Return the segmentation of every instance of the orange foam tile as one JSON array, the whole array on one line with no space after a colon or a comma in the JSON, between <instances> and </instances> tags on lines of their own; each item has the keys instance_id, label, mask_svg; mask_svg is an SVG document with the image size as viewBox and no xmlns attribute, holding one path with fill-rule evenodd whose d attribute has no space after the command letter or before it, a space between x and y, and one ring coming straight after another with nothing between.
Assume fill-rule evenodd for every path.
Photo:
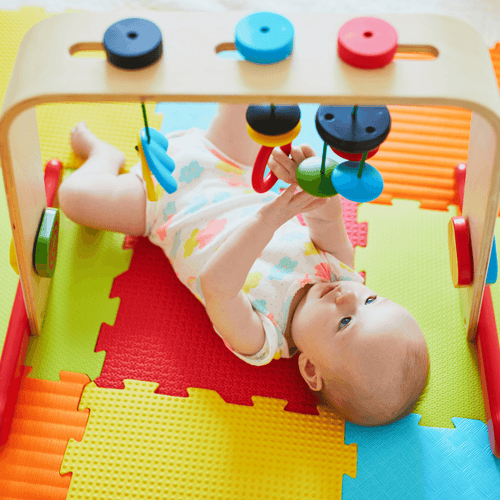
<instances>
[{"instance_id":1,"label":"orange foam tile","mask_svg":"<svg viewBox=\"0 0 500 500\"><path fill-rule=\"evenodd\" d=\"M86 375L62 371L58 382L28 378L28 372L23 377L14 416L11 433L7 442L0 450L0 499L5 500L66 500L72 474L61 476L60 470L69 438L81 440L88 420L88 411L77 411L84 387L91 381Z\"/></svg>"},{"instance_id":2,"label":"orange foam tile","mask_svg":"<svg viewBox=\"0 0 500 500\"><path fill-rule=\"evenodd\" d=\"M371 164L379 170L384 180L384 192L374 203L391 204L393 198L417 200L421 202L421 208L447 211L449 204L459 205L458 191L455 180L454 169L456 164L467 161L471 114L469 110L450 107L388 106L392 120L391 131L386 141L382 144L378 153L370 160ZM493 67L498 81L500 81L500 43L490 50ZM409 58L416 59L416 55L396 54L397 59Z\"/></svg>"}]
</instances>

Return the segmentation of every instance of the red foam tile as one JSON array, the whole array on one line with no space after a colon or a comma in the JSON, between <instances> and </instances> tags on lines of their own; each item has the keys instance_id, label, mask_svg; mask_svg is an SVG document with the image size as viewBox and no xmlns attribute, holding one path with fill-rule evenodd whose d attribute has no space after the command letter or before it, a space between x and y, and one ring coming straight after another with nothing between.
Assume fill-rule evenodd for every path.
<instances>
[{"instance_id":1,"label":"red foam tile","mask_svg":"<svg viewBox=\"0 0 500 500\"><path fill-rule=\"evenodd\" d=\"M146 238L132 239L128 238L125 245L135 248L129 270L115 279L110 297L120 297L121 301L117 317L113 327L103 323L95 351L105 350L107 354L101 376L95 381L98 386L108 388L123 388L123 379L132 379L159 382L158 393L184 397L188 396L186 389L192 387L215 390L229 404L252 405L251 396L255 395L287 400L286 410L309 414L317 414L317 399L312 395L300 375L297 363L298 356L288 359L276 360L263 367L254 367L240 360L229 351L215 332L203 306L177 278L172 267L160 248L153 245ZM357 204L343 200L346 225L352 243L366 245L367 235L367 223L356 223Z\"/></svg>"}]
</instances>

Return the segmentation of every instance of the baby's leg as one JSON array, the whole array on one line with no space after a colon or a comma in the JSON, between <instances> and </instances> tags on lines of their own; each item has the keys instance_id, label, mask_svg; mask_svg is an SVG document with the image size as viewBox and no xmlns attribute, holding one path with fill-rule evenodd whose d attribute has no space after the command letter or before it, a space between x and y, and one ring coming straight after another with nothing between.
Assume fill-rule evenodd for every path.
<instances>
[{"instance_id":1,"label":"baby's leg","mask_svg":"<svg viewBox=\"0 0 500 500\"><path fill-rule=\"evenodd\" d=\"M79 224L96 228L133 235L144 235L146 223L146 194L141 179L133 174L117 175L125 160L124 155L114 147L97 138L82 122L71 131L71 142L73 149L77 154L86 158L85 163L64 180L59 189L58 194L60 207L67 217Z\"/></svg>"},{"instance_id":2,"label":"baby's leg","mask_svg":"<svg viewBox=\"0 0 500 500\"><path fill-rule=\"evenodd\" d=\"M206 138L219 149L228 156L234 160L244 165L254 166L253 165L261 146L250 137L247 131L246 111L249 105L245 104L230 104L220 103L218 107L218 112L205 134Z\"/></svg>"}]
</instances>

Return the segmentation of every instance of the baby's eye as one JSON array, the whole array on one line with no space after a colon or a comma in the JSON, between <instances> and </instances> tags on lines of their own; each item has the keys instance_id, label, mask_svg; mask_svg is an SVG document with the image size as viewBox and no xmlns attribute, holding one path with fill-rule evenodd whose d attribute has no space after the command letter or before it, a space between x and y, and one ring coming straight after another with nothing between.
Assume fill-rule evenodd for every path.
<instances>
[{"instance_id":1,"label":"baby's eye","mask_svg":"<svg viewBox=\"0 0 500 500\"><path fill-rule=\"evenodd\" d=\"M351 317L344 317L346 318L342 318L339 325L341 329L346 326L351 322Z\"/></svg>"},{"instance_id":2,"label":"baby's eye","mask_svg":"<svg viewBox=\"0 0 500 500\"><path fill-rule=\"evenodd\" d=\"M370 297L366 300L365 305L370 303L376 300L377 298L377 296L374 296Z\"/></svg>"}]
</instances>

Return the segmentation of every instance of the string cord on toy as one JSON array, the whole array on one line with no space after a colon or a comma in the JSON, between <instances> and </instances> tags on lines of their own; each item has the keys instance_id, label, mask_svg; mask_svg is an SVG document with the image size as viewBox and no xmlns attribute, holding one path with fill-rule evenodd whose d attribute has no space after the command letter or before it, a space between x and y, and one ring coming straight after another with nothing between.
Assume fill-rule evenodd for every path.
<instances>
[{"instance_id":1,"label":"string cord on toy","mask_svg":"<svg viewBox=\"0 0 500 500\"><path fill-rule=\"evenodd\" d=\"M142 112L145 126L147 138L148 138L148 145L150 142L150 136L148 124L146 111L145 106L143 102L141 102Z\"/></svg>"}]
</instances>

